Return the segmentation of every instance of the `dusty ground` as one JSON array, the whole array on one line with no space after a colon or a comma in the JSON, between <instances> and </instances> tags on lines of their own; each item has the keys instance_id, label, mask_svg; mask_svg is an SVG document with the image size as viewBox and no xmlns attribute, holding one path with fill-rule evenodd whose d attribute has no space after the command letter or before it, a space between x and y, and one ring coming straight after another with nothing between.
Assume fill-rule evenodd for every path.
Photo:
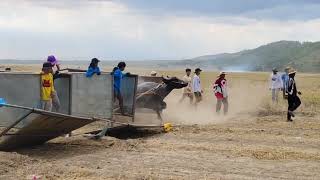
<instances>
[{"instance_id":1,"label":"dusty ground","mask_svg":"<svg viewBox=\"0 0 320 180\"><path fill-rule=\"evenodd\" d=\"M234 79L244 79L239 83L231 83L230 113L228 117L219 116L213 113L214 102L211 95L207 95L205 101L196 110L188 105L187 101L177 107L179 92L172 94L168 99L168 109L164 115L165 119L177 126L170 133L161 133L161 130L139 130L125 129L121 131L111 133L112 137L106 137L101 140L89 140L81 135L68 138L62 137L51 141L44 145L36 147L18 150L17 152L0 152L0 179L32 179L33 174L43 179L320 179L320 122L318 104L312 101L311 93L306 97L311 97L309 102L305 96L305 103L298 112L296 119L292 124L285 121L285 103L281 103L275 108L259 96L263 92L265 81L260 80L265 76L250 76L251 84L240 75L235 75ZM247 85L256 87L258 91L242 94L235 93ZM92 124L77 132L84 132L90 129L97 129L102 124ZM318 81L319 76L310 76L310 82L314 87ZM302 88L312 87L308 84L303 84ZM314 98L319 98L317 93Z\"/></svg>"},{"instance_id":2,"label":"dusty ground","mask_svg":"<svg viewBox=\"0 0 320 180\"><path fill-rule=\"evenodd\" d=\"M141 132L132 138L122 139L107 137L99 141L89 140L80 136L69 138L63 138L57 139L45 145L29 149L20 150L16 153L0 152L0 179L30 179L31 175L35 174L45 179L169 179L280 179L320 179L320 154L319 150L320 144L320 123L318 118L300 118L293 123L286 123L282 117L276 116L270 117L258 117L251 121L244 119L235 118L225 123L206 125L196 125L185 127L178 127L172 132L164 134L160 133Z\"/></svg>"}]
</instances>

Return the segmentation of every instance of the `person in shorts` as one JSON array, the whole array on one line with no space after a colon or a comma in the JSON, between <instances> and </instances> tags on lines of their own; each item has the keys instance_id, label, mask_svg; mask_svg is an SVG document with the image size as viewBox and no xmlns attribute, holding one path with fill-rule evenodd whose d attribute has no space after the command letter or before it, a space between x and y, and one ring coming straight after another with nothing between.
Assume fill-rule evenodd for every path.
<instances>
[{"instance_id":1,"label":"person in shorts","mask_svg":"<svg viewBox=\"0 0 320 180\"><path fill-rule=\"evenodd\" d=\"M52 111L52 98L54 97L55 91L54 87L52 71L52 67L51 63L47 62L46 61L43 65L41 75L41 108L44 110L48 111Z\"/></svg>"}]
</instances>

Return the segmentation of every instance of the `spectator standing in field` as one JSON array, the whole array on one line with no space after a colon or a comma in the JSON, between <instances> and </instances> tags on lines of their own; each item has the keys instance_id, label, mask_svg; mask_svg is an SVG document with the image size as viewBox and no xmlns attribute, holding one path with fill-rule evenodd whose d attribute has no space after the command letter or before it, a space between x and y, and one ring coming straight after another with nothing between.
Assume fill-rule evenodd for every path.
<instances>
[{"instance_id":1,"label":"spectator standing in field","mask_svg":"<svg viewBox=\"0 0 320 180\"><path fill-rule=\"evenodd\" d=\"M283 83L283 90L282 88L283 94L283 98L285 99L289 98L288 97L287 91L288 89L289 75L288 75L290 68L288 67L285 68L285 72L286 73L282 74L281 78Z\"/></svg>"},{"instance_id":2,"label":"spectator standing in field","mask_svg":"<svg viewBox=\"0 0 320 180\"><path fill-rule=\"evenodd\" d=\"M51 55L47 57L47 62L51 64L53 69L52 73L53 75L53 80L54 80L60 77L59 71L61 70L60 68L60 64L54 55ZM52 104L56 111L57 112L59 112L61 106L60 103L57 91L56 90L52 96Z\"/></svg>"},{"instance_id":3,"label":"spectator standing in field","mask_svg":"<svg viewBox=\"0 0 320 180\"><path fill-rule=\"evenodd\" d=\"M192 84L192 88L195 98L195 105L197 106L198 103L202 101L202 95L203 91L201 87L200 77L199 77L202 70L200 68L196 68L195 70L195 74L193 78Z\"/></svg>"},{"instance_id":4,"label":"spectator standing in field","mask_svg":"<svg viewBox=\"0 0 320 180\"><path fill-rule=\"evenodd\" d=\"M54 87L52 71L52 67L51 63L47 62L46 61L43 65L41 75L41 103L42 109L48 111L52 111L52 99L54 95L55 91Z\"/></svg>"},{"instance_id":5,"label":"spectator standing in field","mask_svg":"<svg viewBox=\"0 0 320 180\"><path fill-rule=\"evenodd\" d=\"M91 77L95 74L100 75L101 73L99 66L98 68L98 63L101 61L96 58L93 58L91 61L91 62L86 73L86 77Z\"/></svg>"},{"instance_id":6,"label":"spectator standing in field","mask_svg":"<svg viewBox=\"0 0 320 180\"><path fill-rule=\"evenodd\" d=\"M181 103L186 97L188 97L190 101L190 104L194 103L193 102L193 94L191 85L192 85L191 71L192 70L188 68L185 70L186 74L183 78L182 80L187 83L189 84L183 89L183 93L182 97L179 102Z\"/></svg>"},{"instance_id":7,"label":"spectator standing in field","mask_svg":"<svg viewBox=\"0 0 320 180\"><path fill-rule=\"evenodd\" d=\"M283 83L281 77L278 73L278 70L275 68L272 69L273 73L271 74L270 81L270 87L269 87L272 92L272 101L274 102L278 102L279 91L282 90L283 86Z\"/></svg>"},{"instance_id":8,"label":"spectator standing in field","mask_svg":"<svg viewBox=\"0 0 320 180\"><path fill-rule=\"evenodd\" d=\"M225 79L226 74L225 72L221 72L214 84L213 87L214 91L217 101L216 107L216 111L219 115L221 109L222 103L224 106L224 114L225 116L228 112L228 95L227 82L226 77Z\"/></svg>"},{"instance_id":9,"label":"spectator standing in field","mask_svg":"<svg viewBox=\"0 0 320 180\"><path fill-rule=\"evenodd\" d=\"M293 122L292 117L296 117L295 116L293 112L301 105L301 101L297 94L301 95L302 93L298 91L297 90L295 79L296 71L292 69L291 69L288 74L289 76L288 87L287 91L288 95L288 106L287 121L291 122L292 120Z\"/></svg>"}]
</instances>

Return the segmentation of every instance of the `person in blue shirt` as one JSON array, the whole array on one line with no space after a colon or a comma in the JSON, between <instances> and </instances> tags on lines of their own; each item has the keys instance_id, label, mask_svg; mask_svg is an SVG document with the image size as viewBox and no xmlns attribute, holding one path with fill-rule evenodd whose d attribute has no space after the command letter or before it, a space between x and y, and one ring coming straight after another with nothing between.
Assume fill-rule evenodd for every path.
<instances>
[{"instance_id":1,"label":"person in blue shirt","mask_svg":"<svg viewBox=\"0 0 320 180\"><path fill-rule=\"evenodd\" d=\"M86 73L86 77L91 77L95 74L100 75L101 73L99 66L98 68L98 63L101 61L96 58L93 58L91 61L91 62Z\"/></svg>"},{"instance_id":2,"label":"person in blue shirt","mask_svg":"<svg viewBox=\"0 0 320 180\"><path fill-rule=\"evenodd\" d=\"M282 88L283 92L283 98L286 99L287 99L288 95L287 92L288 88L289 76L288 72L289 74L290 67L286 67L285 69L285 73L284 74L283 73L281 77L283 84L283 90Z\"/></svg>"},{"instance_id":3,"label":"person in blue shirt","mask_svg":"<svg viewBox=\"0 0 320 180\"><path fill-rule=\"evenodd\" d=\"M114 77L114 92L115 98L117 98L119 102L120 110L122 115L124 115L123 102L123 97L121 93L121 84L123 77L124 77L129 74L123 74L124 69L125 71L126 63L124 62L119 62L117 67L114 68L112 73Z\"/></svg>"}]
</instances>

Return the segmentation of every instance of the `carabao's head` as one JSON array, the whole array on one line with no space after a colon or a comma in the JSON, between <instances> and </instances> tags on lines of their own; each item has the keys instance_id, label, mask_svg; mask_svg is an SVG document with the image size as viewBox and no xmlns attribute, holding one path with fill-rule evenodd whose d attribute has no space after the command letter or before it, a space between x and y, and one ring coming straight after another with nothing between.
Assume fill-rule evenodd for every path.
<instances>
[{"instance_id":1,"label":"carabao's head","mask_svg":"<svg viewBox=\"0 0 320 180\"><path fill-rule=\"evenodd\" d=\"M175 77L163 77L163 82L167 85L172 89L180 89L185 87L189 84L187 83L186 82Z\"/></svg>"}]
</instances>

